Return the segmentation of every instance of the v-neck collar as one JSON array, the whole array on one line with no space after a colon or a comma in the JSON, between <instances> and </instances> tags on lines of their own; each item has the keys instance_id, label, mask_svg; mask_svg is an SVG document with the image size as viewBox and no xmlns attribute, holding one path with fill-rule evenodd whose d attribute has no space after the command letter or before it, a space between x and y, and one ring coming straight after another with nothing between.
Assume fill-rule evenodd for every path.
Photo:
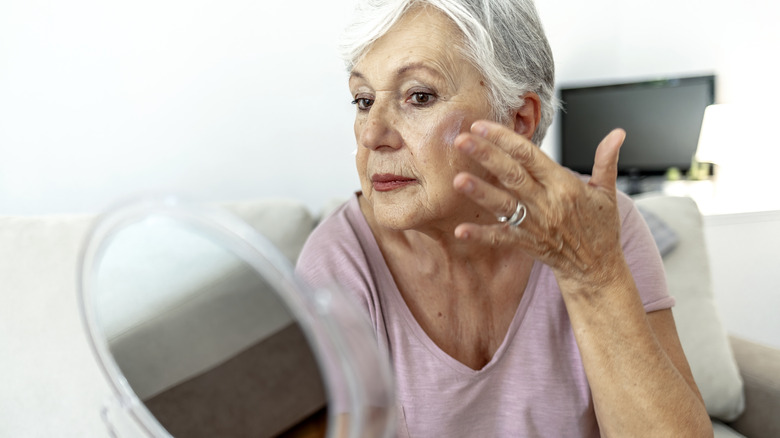
<instances>
[{"instance_id":1,"label":"v-neck collar","mask_svg":"<svg viewBox=\"0 0 780 438\"><path fill-rule=\"evenodd\" d=\"M382 291L387 294L386 298L393 301L393 307L400 309L402 319L408 330L436 357L443 363L460 373L471 376L489 373L504 356L506 351L515 338L517 332L522 324L534 298L540 270L543 264L535 260L532 266L531 272L522 297L501 344L487 364L480 369L476 370L459 361L440 348L427 334L413 315L402 295L386 262L374 235L360 209L357 193L353 199L358 217L367 233L366 239L370 239L370 248L368 248L372 253L369 259L382 261L381 265L374 267L376 278L380 283Z\"/></svg>"},{"instance_id":2,"label":"v-neck collar","mask_svg":"<svg viewBox=\"0 0 780 438\"><path fill-rule=\"evenodd\" d=\"M504 356L506 351L515 338L516 334L523 322L533 299L541 263L535 260L525 290L511 322L498 349L494 353L489 362L480 369L473 369L450 355L440 348L428 335L413 315L396 284L387 264L383 262L381 267L391 284L386 285L387 298L394 301L393 305L400 310L402 319L407 327L418 340L423 345L436 357L451 368L460 373L472 376L482 374L489 373Z\"/></svg>"}]
</instances>

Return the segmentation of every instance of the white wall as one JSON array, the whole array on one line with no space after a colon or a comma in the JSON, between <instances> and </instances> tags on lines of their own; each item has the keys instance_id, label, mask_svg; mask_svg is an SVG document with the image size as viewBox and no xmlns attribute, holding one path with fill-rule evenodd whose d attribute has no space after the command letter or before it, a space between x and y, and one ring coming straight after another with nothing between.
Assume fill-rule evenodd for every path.
<instances>
[{"instance_id":1,"label":"white wall","mask_svg":"<svg viewBox=\"0 0 780 438\"><path fill-rule=\"evenodd\" d=\"M39 0L6 0L0 4L0 214L95 211L126 195L145 190L176 191L204 200L235 199L264 196L300 197L315 209L330 196L343 196L358 187L352 160L351 110L342 67L335 50L337 37L351 10L354 0L285 2L232 1L228 2L143 1L127 3L74 0L67 2ZM559 83L576 83L708 72L717 73L720 102L777 96L775 59L780 40L778 3L771 0L659 0L655 2L538 0L537 4L556 56ZM554 127L544 149L556 156Z\"/></svg>"},{"instance_id":2,"label":"white wall","mask_svg":"<svg viewBox=\"0 0 780 438\"><path fill-rule=\"evenodd\" d=\"M0 214L97 211L121 197L145 190L180 192L203 201L268 196L289 196L304 199L315 207L330 196L347 194L358 185L353 168L350 97L346 87L346 75L336 52L336 40L352 7L349 2L263 2L244 0L227 2L183 1L158 2L147 0L135 2L15 0L0 2Z\"/></svg>"},{"instance_id":3,"label":"white wall","mask_svg":"<svg viewBox=\"0 0 780 438\"><path fill-rule=\"evenodd\" d=\"M780 277L777 252L780 247L780 211L705 217L705 236L710 256L714 295L724 326L732 334L780 349L780 319L777 314L780 309Z\"/></svg>"}]
</instances>

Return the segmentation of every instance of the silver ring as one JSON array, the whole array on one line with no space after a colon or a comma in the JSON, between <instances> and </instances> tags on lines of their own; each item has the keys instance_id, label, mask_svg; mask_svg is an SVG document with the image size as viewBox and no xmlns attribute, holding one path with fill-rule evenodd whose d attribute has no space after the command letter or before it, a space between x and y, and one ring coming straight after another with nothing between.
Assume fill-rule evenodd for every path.
<instances>
[{"instance_id":1,"label":"silver ring","mask_svg":"<svg viewBox=\"0 0 780 438\"><path fill-rule=\"evenodd\" d=\"M501 216L497 218L500 223L506 223L511 226L516 227L520 225L525 219L527 214L527 210L525 206L518 201L517 206L515 211L511 217Z\"/></svg>"}]
</instances>

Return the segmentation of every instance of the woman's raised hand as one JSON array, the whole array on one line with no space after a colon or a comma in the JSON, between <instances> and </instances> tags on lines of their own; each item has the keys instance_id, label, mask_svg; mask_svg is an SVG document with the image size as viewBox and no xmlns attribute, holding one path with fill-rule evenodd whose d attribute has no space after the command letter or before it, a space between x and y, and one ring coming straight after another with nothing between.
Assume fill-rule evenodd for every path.
<instances>
[{"instance_id":1,"label":"woman's raised hand","mask_svg":"<svg viewBox=\"0 0 780 438\"><path fill-rule=\"evenodd\" d=\"M462 171L453 181L454 188L499 217L510 217L518 208L518 201L525 207L525 218L517 227L506 223L485 224L463 223L454 230L457 238L479 241L492 246L512 245L553 268L559 282L569 280L583 286L583 282L596 286L612 278L613 270L625 267L620 242L620 220L617 206L616 187L618 154L626 133L618 128L601 140L596 152L592 176L587 183L546 156L535 144L505 126L490 121L478 121L471 126L471 133L461 133L455 141L456 148L480 164L490 175L489 181Z\"/></svg>"}]
</instances>

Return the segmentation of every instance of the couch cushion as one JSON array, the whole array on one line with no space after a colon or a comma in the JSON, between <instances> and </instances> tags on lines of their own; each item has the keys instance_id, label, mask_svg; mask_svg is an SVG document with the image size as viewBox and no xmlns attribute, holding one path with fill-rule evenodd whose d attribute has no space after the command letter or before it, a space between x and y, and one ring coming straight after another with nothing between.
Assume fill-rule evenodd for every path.
<instances>
[{"instance_id":1,"label":"couch cushion","mask_svg":"<svg viewBox=\"0 0 780 438\"><path fill-rule=\"evenodd\" d=\"M0 399L0 436L105 436L107 432L100 416L101 403L110 393L90 348L79 313L75 289L77 281L76 268L80 248L92 220L89 216L51 215L50 216L0 217L0 322L0 372L3 395Z\"/></svg>"},{"instance_id":2,"label":"couch cushion","mask_svg":"<svg viewBox=\"0 0 780 438\"><path fill-rule=\"evenodd\" d=\"M737 432L733 429L724 424L714 420L713 425L714 438L745 438L744 435Z\"/></svg>"},{"instance_id":3,"label":"couch cushion","mask_svg":"<svg viewBox=\"0 0 780 438\"><path fill-rule=\"evenodd\" d=\"M649 228L661 256L664 256L673 250L679 241L679 235L663 221L654 214L639 206L638 209Z\"/></svg>"},{"instance_id":4,"label":"couch cushion","mask_svg":"<svg viewBox=\"0 0 780 438\"><path fill-rule=\"evenodd\" d=\"M231 202L220 205L260 232L272 243L294 264L297 260L298 255L310 233L316 225L316 220L304 204L296 200L284 199L262 199L264 200Z\"/></svg>"},{"instance_id":5,"label":"couch cushion","mask_svg":"<svg viewBox=\"0 0 780 438\"><path fill-rule=\"evenodd\" d=\"M752 438L767 437L775 438L780 437L780 381L780 349L774 348L731 335L729 339L734 352L745 387L745 411L736 421L729 423L731 427L743 434Z\"/></svg>"},{"instance_id":6,"label":"couch cushion","mask_svg":"<svg viewBox=\"0 0 780 438\"><path fill-rule=\"evenodd\" d=\"M639 207L652 213L662 220L680 236L677 247L663 258L670 292L677 302L673 310L679 336L694 377L704 399L709 414L713 417L726 421L734 420L744 409L743 384L723 325L717 311L712 290L708 255L704 239L702 217L696 205L691 198L650 195L637 198L636 202Z\"/></svg>"}]
</instances>

